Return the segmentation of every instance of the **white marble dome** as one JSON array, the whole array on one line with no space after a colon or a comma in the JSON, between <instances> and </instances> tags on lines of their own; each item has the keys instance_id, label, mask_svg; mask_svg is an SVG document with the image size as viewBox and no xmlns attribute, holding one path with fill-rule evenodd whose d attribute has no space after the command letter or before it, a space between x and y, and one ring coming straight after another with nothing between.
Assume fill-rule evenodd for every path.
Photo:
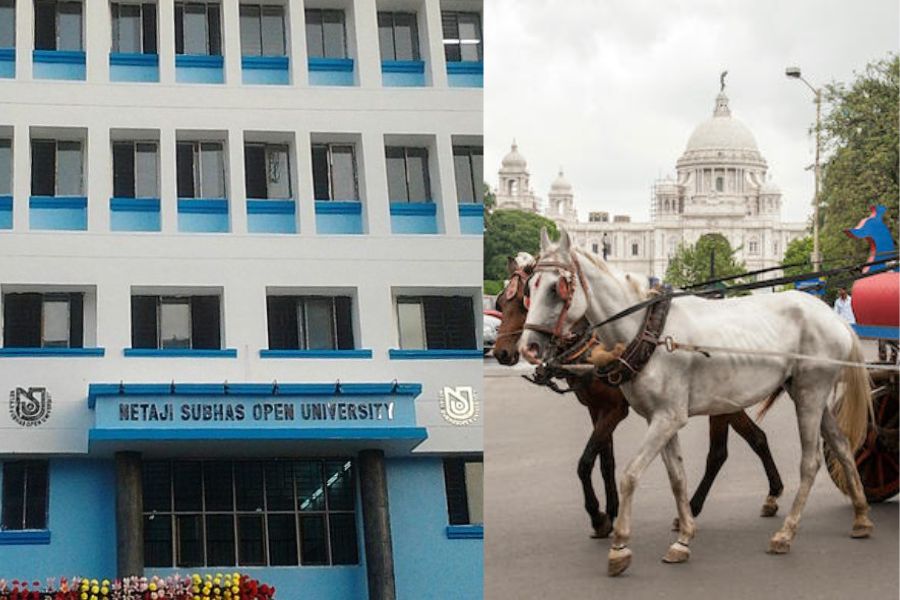
<instances>
[{"instance_id":1,"label":"white marble dome","mask_svg":"<svg viewBox=\"0 0 900 600\"><path fill-rule=\"evenodd\" d=\"M519 153L517 143L513 141L510 152L502 159L501 166L501 172L514 172L527 170L527 162L523 155Z\"/></svg>"},{"instance_id":2,"label":"white marble dome","mask_svg":"<svg viewBox=\"0 0 900 600\"><path fill-rule=\"evenodd\" d=\"M759 152L755 138L750 130L740 121L731 116L727 97L723 92L718 95L714 116L699 124L692 133L687 143L686 152L710 150L749 151Z\"/></svg>"},{"instance_id":3,"label":"white marble dome","mask_svg":"<svg viewBox=\"0 0 900 600\"><path fill-rule=\"evenodd\" d=\"M551 193L570 194L572 193L572 185L565 177L562 170L560 170L556 179L551 183Z\"/></svg>"}]
</instances>

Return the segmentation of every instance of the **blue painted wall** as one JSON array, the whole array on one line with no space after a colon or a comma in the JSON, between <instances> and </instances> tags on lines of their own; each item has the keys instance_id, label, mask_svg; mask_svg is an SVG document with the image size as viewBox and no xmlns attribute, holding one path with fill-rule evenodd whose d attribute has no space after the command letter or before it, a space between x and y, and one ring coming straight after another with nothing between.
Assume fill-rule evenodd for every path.
<instances>
[{"instance_id":1,"label":"blue painted wall","mask_svg":"<svg viewBox=\"0 0 900 600\"><path fill-rule=\"evenodd\" d=\"M112 231L147 231L156 232L161 230L160 213L160 200L156 198L110 198L110 226Z\"/></svg>"},{"instance_id":2,"label":"blue painted wall","mask_svg":"<svg viewBox=\"0 0 900 600\"><path fill-rule=\"evenodd\" d=\"M33 50L33 78L41 79L84 80L86 75L86 52L80 51Z\"/></svg>"},{"instance_id":3,"label":"blue painted wall","mask_svg":"<svg viewBox=\"0 0 900 600\"><path fill-rule=\"evenodd\" d=\"M390 208L392 234L438 234L438 228L436 214L436 206L433 202L421 203L409 203L401 202L397 203L391 202Z\"/></svg>"},{"instance_id":4,"label":"blue painted wall","mask_svg":"<svg viewBox=\"0 0 900 600\"><path fill-rule=\"evenodd\" d=\"M0 545L0 578L38 579L96 573L98 577L115 575L116 550L115 537L115 469L113 461L92 459L60 459L50 459L49 479L49 527L52 541L44 545Z\"/></svg>"},{"instance_id":5,"label":"blue painted wall","mask_svg":"<svg viewBox=\"0 0 900 600\"><path fill-rule=\"evenodd\" d=\"M15 48L0 48L0 78L15 78Z\"/></svg>"},{"instance_id":6,"label":"blue painted wall","mask_svg":"<svg viewBox=\"0 0 900 600\"><path fill-rule=\"evenodd\" d=\"M202 83L219 84L224 83L224 60L222 56L190 55L176 55L176 81L180 83Z\"/></svg>"},{"instance_id":7,"label":"blue painted wall","mask_svg":"<svg viewBox=\"0 0 900 600\"><path fill-rule=\"evenodd\" d=\"M249 233L297 233L296 207L293 200L269 200L247 199L248 229Z\"/></svg>"},{"instance_id":8,"label":"blue painted wall","mask_svg":"<svg viewBox=\"0 0 900 600\"><path fill-rule=\"evenodd\" d=\"M38 197L30 197L29 210L29 224L31 229L38 230L78 230L82 231L87 229L87 199L83 197Z\"/></svg>"},{"instance_id":9,"label":"blue painted wall","mask_svg":"<svg viewBox=\"0 0 900 600\"><path fill-rule=\"evenodd\" d=\"M417 87L426 85L424 70L424 61L382 61L382 84L386 87Z\"/></svg>"},{"instance_id":10,"label":"blue painted wall","mask_svg":"<svg viewBox=\"0 0 900 600\"><path fill-rule=\"evenodd\" d=\"M354 67L354 60L349 58L344 59L334 58L310 58L308 61L308 76L310 85L355 86Z\"/></svg>"},{"instance_id":11,"label":"blue painted wall","mask_svg":"<svg viewBox=\"0 0 900 600\"><path fill-rule=\"evenodd\" d=\"M242 83L247 84L280 85L290 85L289 60L288 56L242 56Z\"/></svg>"},{"instance_id":12,"label":"blue painted wall","mask_svg":"<svg viewBox=\"0 0 900 600\"><path fill-rule=\"evenodd\" d=\"M224 199L190 199L178 198L178 229L182 232L202 232L225 233L229 231L228 201Z\"/></svg>"},{"instance_id":13,"label":"blue painted wall","mask_svg":"<svg viewBox=\"0 0 900 600\"><path fill-rule=\"evenodd\" d=\"M316 230L318 234L363 234L362 211L362 203L357 201L348 202L332 201L316 201L315 205L316 219Z\"/></svg>"},{"instance_id":14,"label":"blue painted wall","mask_svg":"<svg viewBox=\"0 0 900 600\"><path fill-rule=\"evenodd\" d=\"M483 62L464 61L460 62L447 62L448 83L450 87L483 87Z\"/></svg>"},{"instance_id":15,"label":"blue painted wall","mask_svg":"<svg viewBox=\"0 0 900 600\"><path fill-rule=\"evenodd\" d=\"M446 532L448 518L442 459L437 457L387 459L387 472L396 584L398 598L422 598L476 600L483 597L483 539L447 539Z\"/></svg>"},{"instance_id":16,"label":"blue painted wall","mask_svg":"<svg viewBox=\"0 0 900 600\"><path fill-rule=\"evenodd\" d=\"M461 233L469 235L482 235L484 230L483 205L479 204L460 204L458 207Z\"/></svg>"},{"instance_id":17,"label":"blue painted wall","mask_svg":"<svg viewBox=\"0 0 900 600\"><path fill-rule=\"evenodd\" d=\"M0 229L12 229L13 223L12 209L13 205L13 200L12 196L5 195L0 197Z\"/></svg>"}]
</instances>

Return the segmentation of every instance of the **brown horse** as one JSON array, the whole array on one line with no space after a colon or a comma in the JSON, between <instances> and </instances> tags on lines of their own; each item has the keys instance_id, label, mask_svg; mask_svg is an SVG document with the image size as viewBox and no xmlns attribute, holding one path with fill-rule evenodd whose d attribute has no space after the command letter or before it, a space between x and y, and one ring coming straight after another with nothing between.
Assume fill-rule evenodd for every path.
<instances>
[{"instance_id":1,"label":"brown horse","mask_svg":"<svg viewBox=\"0 0 900 600\"><path fill-rule=\"evenodd\" d=\"M578 464L577 472L583 488L585 508L590 517L593 530L592 537L607 538L618 511L618 497L615 479L615 465L612 434L616 427L629 413L628 403L619 388L610 387L592 374L577 376L569 376L565 379L581 404L587 407L593 424L593 429ZM724 415L710 416L710 446L704 476L690 501L691 512L695 517L700 513L713 482L727 458L727 442L729 425L744 439L761 459L769 482L769 491L760 516L773 517L779 509L776 500L783 492L783 484L770 452L765 434L744 411ZM509 257L507 266L510 280L506 289L497 296L497 308L503 316L493 351L495 358L503 365L515 365L519 359L517 347L527 315L524 294L534 260L523 252L517 258ZM606 512L601 512L591 480L591 471L598 456L606 497Z\"/></svg>"}]
</instances>

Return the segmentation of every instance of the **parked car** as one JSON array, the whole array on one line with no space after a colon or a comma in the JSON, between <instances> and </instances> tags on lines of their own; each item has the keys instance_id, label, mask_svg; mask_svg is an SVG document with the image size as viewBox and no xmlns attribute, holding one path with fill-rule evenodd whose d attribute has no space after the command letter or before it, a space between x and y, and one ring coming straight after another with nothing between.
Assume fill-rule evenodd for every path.
<instances>
[{"instance_id":1,"label":"parked car","mask_svg":"<svg viewBox=\"0 0 900 600\"><path fill-rule=\"evenodd\" d=\"M497 335L502 319L502 313L492 308L483 310L483 332L484 354L487 355L493 348L497 339Z\"/></svg>"}]
</instances>

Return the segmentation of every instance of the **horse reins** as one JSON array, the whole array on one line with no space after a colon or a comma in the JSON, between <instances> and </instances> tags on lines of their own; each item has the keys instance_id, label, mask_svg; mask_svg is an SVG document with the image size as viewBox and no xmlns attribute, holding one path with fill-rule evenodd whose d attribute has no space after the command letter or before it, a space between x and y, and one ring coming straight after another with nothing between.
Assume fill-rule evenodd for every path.
<instances>
[{"instance_id":1,"label":"horse reins","mask_svg":"<svg viewBox=\"0 0 900 600\"><path fill-rule=\"evenodd\" d=\"M553 328L543 325L527 323L523 324L523 330L531 330L550 335L553 340L563 340L572 335L563 333L563 328L574 297L574 286L576 278L586 296L589 296L588 288L579 264L575 257L571 256L571 264L559 261L538 261L532 269L532 276L539 271L548 270L553 270L559 275L556 291L558 296L563 300L563 306ZM526 281L525 295L525 305L526 309L530 308L530 290Z\"/></svg>"}]
</instances>

